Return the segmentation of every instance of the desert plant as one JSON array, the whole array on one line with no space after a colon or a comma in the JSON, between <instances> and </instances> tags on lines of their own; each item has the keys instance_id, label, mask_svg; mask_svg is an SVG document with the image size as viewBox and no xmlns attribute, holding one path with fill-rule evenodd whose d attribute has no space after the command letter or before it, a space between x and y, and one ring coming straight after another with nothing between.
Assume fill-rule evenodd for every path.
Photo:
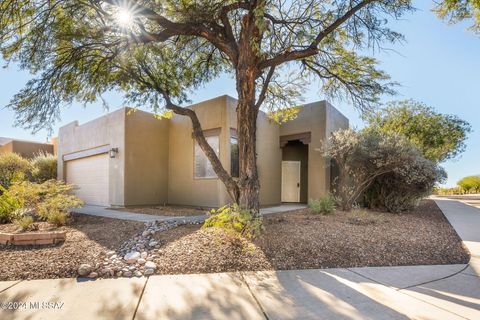
<instances>
[{"instance_id":1,"label":"desert plant","mask_svg":"<svg viewBox=\"0 0 480 320\"><path fill-rule=\"evenodd\" d=\"M28 230L34 222L33 217L31 216L23 216L13 221L16 224L24 231Z\"/></svg>"},{"instance_id":2,"label":"desert plant","mask_svg":"<svg viewBox=\"0 0 480 320\"><path fill-rule=\"evenodd\" d=\"M31 165L31 172L32 180L36 182L41 183L52 179L56 179L57 175L57 160L55 156L51 154L42 152L38 154L30 161Z\"/></svg>"},{"instance_id":3,"label":"desert plant","mask_svg":"<svg viewBox=\"0 0 480 320\"><path fill-rule=\"evenodd\" d=\"M216 210L211 210L211 215L203 224L202 228L209 228L214 227L223 229L229 232L235 233L247 238L253 238L258 236L263 230L262 216L254 216L249 210L240 210L238 204L233 204L222 207Z\"/></svg>"},{"instance_id":4,"label":"desert plant","mask_svg":"<svg viewBox=\"0 0 480 320\"><path fill-rule=\"evenodd\" d=\"M19 201L20 206L30 210L40 219L48 221L58 225L65 224L70 209L81 206L84 203L72 193L73 186L60 181L53 180L49 180L41 184L24 181L14 183L6 193L15 198ZM64 216L64 219L59 218L60 214Z\"/></svg>"},{"instance_id":5,"label":"desert plant","mask_svg":"<svg viewBox=\"0 0 480 320\"><path fill-rule=\"evenodd\" d=\"M68 212L63 212L58 210L54 210L47 213L46 218L47 221L52 224L58 227L66 225L69 214Z\"/></svg>"},{"instance_id":6,"label":"desert plant","mask_svg":"<svg viewBox=\"0 0 480 320\"><path fill-rule=\"evenodd\" d=\"M347 129L334 132L323 147L324 155L332 159L338 167L339 175L335 178L333 191L338 203L343 210L349 211L359 199L363 193L373 182L377 177L400 168L411 161L411 158L417 156L419 152L413 145L401 136L383 133L373 130L356 131L352 129Z\"/></svg>"},{"instance_id":7,"label":"desert plant","mask_svg":"<svg viewBox=\"0 0 480 320\"><path fill-rule=\"evenodd\" d=\"M14 179L15 178L19 179L20 178L29 177L31 168L29 161L23 158L19 155L15 153L5 153L0 155L0 185L5 188L9 189L8 188Z\"/></svg>"},{"instance_id":8,"label":"desert plant","mask_svg":"<svg viewBox=\"0 0 480 320\"><path fill-rule=\"evenodd\" d=\"M405 163L392 171L377 177L367 190L364 195L365 204L369 207L383 209L393 213L398 213L404 211L410 210L417 206L419 202L422 198L431 194L436 183L444 181L446 177L445 171L434 162L424 158L421 154L417 154L413 153L410 161Z\"/></svg>"},{"instance_id":9,"label":"desert plant","mask_svg":"<svg viewBox=\"0 0 480 320\"><path fill-rule=\"evenodd\" d=\"M324 196L319 199L310 199L309 202L309 206L312 211L318 214L330 214L334 212L335 208L336 202L335 198L331 195L330 196L329 194Z\"/></svg>"},{"instance_id":10,"label":"desert plant","mask_svg":"<svg viewBox=\"0 0 480 320\"><path fill-rule=\"evenodd\" d=\"M22 207L18 199L9 194L5 188L0 185L0 224L9 223L14 220L16 216L15 211Z\"/></svg>"}]
</instances>

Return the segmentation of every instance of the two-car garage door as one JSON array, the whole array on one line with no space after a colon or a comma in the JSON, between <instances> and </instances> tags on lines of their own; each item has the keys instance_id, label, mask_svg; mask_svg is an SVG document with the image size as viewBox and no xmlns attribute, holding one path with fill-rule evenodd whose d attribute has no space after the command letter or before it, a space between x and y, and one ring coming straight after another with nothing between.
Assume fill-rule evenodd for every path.
<instances>
[{"instance_id":1,"label":"two-car garage door","mask_svg":"<svg viewBox=\"0 0 480 320\"><path fill-rule=\"evenodd\" d=\"M67 183L76 185L75 194L87 204L96 205L109 206L109 165L108 167L109 159L108 154L102 154L98 155L72 160L66 162L66 179Z\"/></svg>"}]
</instances>

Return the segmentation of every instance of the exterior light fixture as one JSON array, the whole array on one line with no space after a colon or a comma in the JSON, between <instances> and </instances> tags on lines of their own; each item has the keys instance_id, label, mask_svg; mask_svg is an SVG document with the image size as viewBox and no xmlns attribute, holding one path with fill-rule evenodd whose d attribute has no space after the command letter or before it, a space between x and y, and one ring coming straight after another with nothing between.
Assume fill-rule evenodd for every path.
<instances>
[{"instance_id":1,"label":"exterior light fixture","mask_svg":"<svg viewBox=\"0 0 480 320\"><path fill-rule=\"evenodd\" d=\"M109 151L109 157L111 158L115 158L115 157L118 152L118 148L111 148Z\"/></svg>"}]
</instances>

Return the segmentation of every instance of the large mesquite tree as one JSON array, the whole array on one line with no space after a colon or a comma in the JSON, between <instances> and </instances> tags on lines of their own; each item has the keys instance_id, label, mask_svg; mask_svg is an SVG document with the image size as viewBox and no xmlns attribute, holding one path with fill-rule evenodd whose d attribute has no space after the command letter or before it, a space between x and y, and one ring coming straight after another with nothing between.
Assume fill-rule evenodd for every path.
<instances>
[{"instance_id":1,"label":"large mesquite tree","mask_svg":"<svg viewBox=\"0 0 480 320\"><path fill-rule=\"evenodd\" d=\"M157 113L167 111L189 117L192 123L194 137L210 161L217 175L225 185L233 200L245 208L257 211L259 206L259 183L256 162L256 120L260 109L274 111L299 102L305 82L317 77L322 83L321 91L328 96L348 98L361 110L369 108L377 102L380 95L393 92L389 77L377 68L377 62L372 58L357 53L371 47L382 48L383 43L390 43L401 39L401 35L389 29L386 23L389 18L397 18L412 8L409 0L249 0L242 1L224 0L83 0L48 0L22 1L0 0L0 49L5 60L16 62L23 68L32 72L35 76L11 101L9 106L17 111L17 124L33 130L48 126L58 117L60 107L77 99L86 103L100 99L102 93L117 90L124 93L126 102L139 106L149 106ZM237 115L240 178L232 178L204 137L201 125L193 109L182 107L190 91L225 73L229 74L235 79L238 96Z\"/></svg>"}]
</instances>

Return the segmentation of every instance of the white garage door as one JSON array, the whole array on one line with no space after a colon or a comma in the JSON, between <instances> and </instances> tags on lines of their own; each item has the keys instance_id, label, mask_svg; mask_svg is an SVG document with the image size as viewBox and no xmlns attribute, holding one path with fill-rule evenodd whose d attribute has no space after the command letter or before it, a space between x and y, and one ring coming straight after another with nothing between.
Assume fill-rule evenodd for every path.
<instances>
[{"instance_id":1,"label":"white garage door","mask_svg":"<svg viewBox=\"0 0 480 320\"><path fill-rule=\"evenodd\" d=\"M109 206L109 172L108 161L109 159L107 154L93 156L69 161L66 162L66 182L76 186L75 194L87 204L96 205Z\"/></svg>"}]
</instances>

